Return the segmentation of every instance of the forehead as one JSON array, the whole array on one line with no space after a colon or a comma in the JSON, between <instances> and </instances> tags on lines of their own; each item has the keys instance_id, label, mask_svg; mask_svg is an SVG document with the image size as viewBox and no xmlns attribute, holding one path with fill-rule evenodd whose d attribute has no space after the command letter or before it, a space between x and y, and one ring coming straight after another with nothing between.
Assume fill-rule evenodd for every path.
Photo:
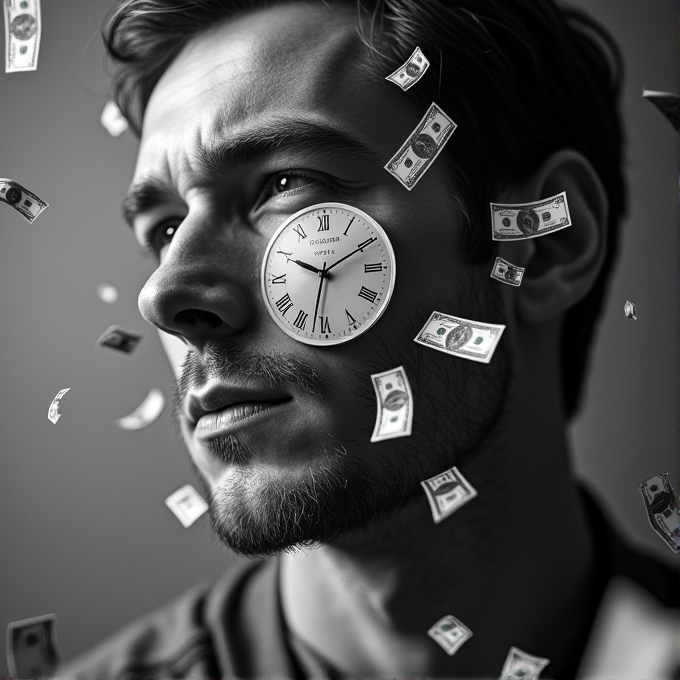
<instances>
[{"instance_id":1,"label":"forehead","mask_svg":"<svg viewBox=\"0 0 680 680\"><path fill-rule=\"evenodd\" d=\"M223 137L281 114L312 118L321 116L328 121L338 120L344 128L354 125L360 128L371 105L380 105L386 83L377 82L361 68L366 62L366 48L357 36L354 7L343 3L330 7L320 3L295 2L239 15L220 22L190 41L161 77L150 99L145 115L138 167L156 165L161 159L172 164L173 149L180 153L180 146L205 144L217 137ZM387 97L396 97L387 87Z\"/></svg>"}]
</instances>

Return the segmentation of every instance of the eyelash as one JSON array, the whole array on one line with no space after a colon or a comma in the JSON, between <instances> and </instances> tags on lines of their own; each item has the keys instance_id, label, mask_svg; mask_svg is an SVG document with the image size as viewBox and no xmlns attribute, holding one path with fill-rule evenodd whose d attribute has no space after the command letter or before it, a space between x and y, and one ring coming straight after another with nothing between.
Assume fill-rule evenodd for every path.
<instances>
[{"instance_id":1,"label":"eyelash","mask_svg":"<svg viewBox=\"0 0 680 680\"><path fill-rule=\"evenodd\" d=\"M311 184L282 192L274 197L285 195L290 195L314 185L320 185L330 189L338 193L342 193L334 184L329 181L313 175L301 172L294 172L288 171L273 173L267 176L262 186L261 197L267 190L271 189L277 179L283 176L292 177L297 177L310 180ZM182 223L178 218L171 218L160 223L151 228L146 234L142 243L137 243L140 254L145 258L149 258L153 260L158 260L158 254L154 247L154 238L158 230L175 222Z\"/></svg>"}]
</instances>

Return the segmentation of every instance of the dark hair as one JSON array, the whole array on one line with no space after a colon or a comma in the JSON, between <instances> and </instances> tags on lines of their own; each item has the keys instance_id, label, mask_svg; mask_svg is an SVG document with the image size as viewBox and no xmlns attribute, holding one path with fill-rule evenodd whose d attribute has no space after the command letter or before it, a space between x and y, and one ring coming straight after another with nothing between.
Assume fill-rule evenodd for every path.
<instances>
[{"instance_id":1,"label":"dark hair","mask_svg":"<svg viewBox=\"0 0 680 680\"><path fill-rule=\"evenodd\" d=\"M555 150L570 148L581 152L591 163L603 183L610 205L607 227L607 248L602 269L590 293L565 314L561 348L561 370L566 417L572 417L578 410L592 340L618 244L619 224L626 208L626 190L622 167L623 135L618 106L623 67L619 49L608 33L595 21L577 9L560 6L553 0L364 0L342 0L357 3L357 28L372 57L365 67L380 79L404 62L417 44L431 61L430 72L403 96L411 97L423 110L434 100L465 130L448 148L454 180L463 214L463 254L471 264L491 258L497 245L489 238L488 205L499 189L522 180ZM283 0L121 0L108 16L103 32L105 46L117 66L113 79L114 99L138 135L143 113L152 91L165 69L189 40L215 22L239 12L280 4Z\"/></svg>"}]
</instances>

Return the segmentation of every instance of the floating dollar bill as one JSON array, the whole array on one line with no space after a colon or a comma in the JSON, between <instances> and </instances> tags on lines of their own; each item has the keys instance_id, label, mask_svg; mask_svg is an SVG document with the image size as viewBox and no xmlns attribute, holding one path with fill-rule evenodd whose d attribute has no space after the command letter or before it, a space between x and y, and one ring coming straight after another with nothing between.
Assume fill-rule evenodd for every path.
<instances>
[{"instance_id":1,"label":"floating dollar bill","mask_svg":"<svg viewBox=\"0 0 680 680\"><path fill-rule=\"evenodd\" d=\"M680 98L677 94L644 89L642 96L656 106L672 125L676 131L680 131Z\"/></svg>"},{"instance_id":2,"label":"floating dollar bill","mask_svg":"<svg viewBox=\"0 0 680 680\"><path fill-rule=\"evenodd\" d=\"M496 257L495 263L490 276L495 279L504 283L514 286L519 286L522 280L525 268L520 267L512 264L500 257Z\"/></svg>"},{"instance_id":3,"label":"floating dollar bill","mask_svg":"<svg viewBox=\"0 0 680 680\"><path fill-rule=\"evenodd\" d=\"M371 376L377 400L377 416L371 442L378 442L383 440L397 437L410 436L412 431L413 409L413 395L404 368L400 367Z\"/></svg>"},{"instance_id":4,"label":"floating dollar bill","mask_svg":"<svg viewBox=\"0 0 680 680\"><path fill-rule=\"evenodd\" d=\"M503 667L500 680L534 680L538 680L540 673L550 662L550 660L543 658L530 655L515 647L511 647Z\"/></svg>"},{"instance_id":5,"label":"floating dollar bill","mask_svg":"<svg viewBox=\"0 0 680 680\"><path fill-rule=\"evenodd\" d=\"M48 413L48 419L55 425L61 416L61 415L58 411L59 405L61 400L65 394L71 388L66 388L59 391L52 401L49 408Z\"/></svg>"},{"instance_id":6,"label":"floating dollar bill","mask_svg":"<svg viewBox=\"0 0 680 680\"><path fill-rule=\"evenodd\" d=\"M394 176L409 190L413 188L439 154L444 146L455 130L457 125L433 102L418 125L398 151L384 167L389 172Z\"/></svg>"},{"instance_id":7,"label":"floating dollar bill","mask_svg":"<svg viewBox=\"0 0 680 680\"><path fill-rule=\"evenodd\" d=\"M116 325L112 325L97 339L97 344L113 348L128 354L132 352L140 341L142 336L126 330Z\"/></svg>"},{"instance_id":8,"label":"floating dollar bill","mask_svg":"<svg viewBox=\"0 0 680 680\"><path fill-rule=\"evenodd\" d=\"M386 79L398 85L405 91L418 82L428 68L430 64L418 46L414 51L406 62L392 73Z\"/></svg>"},{"instance_id":9,"label":"floating dollar bill","mask_svg":"<svg viewBox=\"0 0 680 680\"><path fill-rule=\"evenodd\" d=\"M98 297L103 301L111 304L116 302L119 296L118 290L113 286L106 283L102 283L97 286L96 292Z\"/></svg>"},{"instance_id":10,"label":"floating dollar bill","mask_svg":"<svg viewBox=\"0 0 680 680\"><path fill-rule=\"evenodd\" d=\"M680 517L678 511L677 497L670 483L668 472L653 476L638 485L646 506L649 521L655 532L659 535L675 554L680 553L678 542L680 535Z\"/></svg>"},{"instance_id":11,"label":"floating dollar bill","mask_svg":"<svg viewBox=\"0 0 680 680\"><path fill-rule=\"evenodd\" d=\"M192 485L188 484L182 487L165 499L165 505L172 511L186 529L192 525L209 507Z\"/></svg>"},{"instance_id":12,"label":"floating dollar bill","mask_svg":"<svg viewBox=\"0 0 680 680\"><path fill-rule=\"evenodd\" d=\"M36 70L40 45L41 31L41 15L40 0L4 0L4 9L6 48L6 73Z\"/></svg>"},{"instance_id":13,"label":"floating dollar bill","mask_svg":"<svg viewBox=\"0 0 680 680\"><path fill-rule=\"evenodd\" d=\"M479 362L489 363L504 329L506 325L498 324L485 324L436 312L433 312L419 333L413 340L419 344L430 347L446 353Z\"/></svg>"},{"instance_id":14,"label":"floating dollar bill","mask_svg":"<svg viewBox=\"0 0 680 680\"><path fill-rule=\"evenodd\" d=\"M44 201L18 183L10 179L0 178L0 201L7 203L28 220L31 224L35 219L49 204Z\"/></svg>"},{"instance_id":15,"label":"floating dollar bill","mask_svg":"<svg viewBox=\"0 0 680 680\"><path fill-rule=\"evenodd\" d=\"M477 492L455 466L450 469L436 476L421 482L430 505L434 522L438 523L455 512L460 507L477 496Z\"/></svg>"},{"instance_id":16,"label":"floating dollar bill","mask_svg":"<svg viewBox=\"0 0 680 680\"><path fill-rule=\"evenodd\" d=\"M428 631L428 635L432 638L451 656L459 649L461 645L473 635L471 630L452 615L447 615L441 619L433 626Z\"/></svg>"},{"instance_id":17,"label":"floating dollar bill","mask_svg":"<svg viewBox=\"0 0 680 680\"><path fill-rule=\"evenodd\" d=\"M119 427L126 430L136 430L144 428L156 420L164 408L165 400L163 393L158 389L152 388L141 404L130 414L116 421Z\"/></svg>"},{"instance_id":18,"label":"floating dollar bill","mask_svg":"<svg viewBox=\"0 0 680 680\"><path fill-rule=\"evenodd\" d=\"M101 118L100 120L102 125L109 133L112 137L117 137L128 128L128 121L122 114L117 105L112 101L108 101L102 111Z\"/></svg>"},{"instance_id":19,"label":"floating dollar bill","mask_svg":"<svg viewBox=\"0 0 680 680\"><path fill-rule=\"evenodd\" d=\"M634 304L626 299L624 306L624 312L627 318L631 318L637 320L636 312L636 308Z\"/></svg>"},{"instance_id":20,"label":"floating dollar bill","mask_svg":"<svg viewBox=\"0 0 680 680\"><path fill-rule=\"evenodd\" d=\"M499 241L520 240L542 236L548 233L563 229L571 225L571 221L567 202L566 191L549 198L526 204L504 204L490 203L492 226L492 240Z\"/></svg>"},{"instance_id":21,"label":"floating dollar bill","mask_svg":"<svg viewBox=\"0 0 680 680\"><path fill-rule=\"evenodd\" d=\"M9 674L11 678L34 678L51 676L59 663L61 656L56 641L56 614L46 615L9 623L7 629L7 644L6 657Z\"/></svg>"}]
</instances>

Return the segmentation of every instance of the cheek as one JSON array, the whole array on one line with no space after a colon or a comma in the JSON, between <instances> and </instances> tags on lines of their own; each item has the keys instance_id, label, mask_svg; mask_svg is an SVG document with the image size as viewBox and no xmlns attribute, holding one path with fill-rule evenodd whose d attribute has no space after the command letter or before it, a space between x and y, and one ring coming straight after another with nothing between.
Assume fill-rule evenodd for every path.
<instances>
[{"instance_id":1,"label":"cheek","mask_svg":"<svg viewBox=\"0 0 680 680\"><path fill-rule=\"evenodd\" d=\"M173 371L175 378L178 379L181 374L181 368L189 348L178 338L158 329L158 334L162 345Z\"/></svg>"}]
</instances>

